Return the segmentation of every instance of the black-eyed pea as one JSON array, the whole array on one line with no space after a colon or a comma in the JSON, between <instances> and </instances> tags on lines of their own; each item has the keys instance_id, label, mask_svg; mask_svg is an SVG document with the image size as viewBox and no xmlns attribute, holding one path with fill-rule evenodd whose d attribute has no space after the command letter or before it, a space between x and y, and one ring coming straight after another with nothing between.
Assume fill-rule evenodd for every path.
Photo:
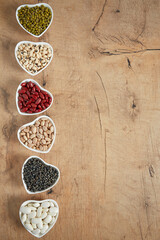
<instances>
[{"instance_id":1,"label":"black-eyed pea","mask_svg":"<svg viewBox=\"0 0 160 240\"><path fill-rule=\"evenodd\" d=\"M43 148L44 151L47 151L48 147L47 149L47 145L44 145Z\"/></svg>"},{"instance_id":2,"label":"black-eyed pea","mask_svg":"<svg viewBox=\"0 0 160 240\"><path fill-rule=\"evenodd\" d=\"M27 134L27 138L29 138L30 134L29 136L29 131Z\"/></svg>"},{"instance_id":3,"label":"black-eyed pea","mask_svg":"<svg viewBox=\"0 0 160 240\"><path fill-rule=\"evenodd\" d=\"M43 129L41 128L40 127L39 132L42 134L43 133Z\"/></svg>"},{"instance_id":4,"label":"black-eyed pea","mask_svg":"<svg viewBox=\"0 0 160 240\"><path fill-rule=\"evenodd\" d=\"M52 140L49 138L45 138L46 141L50 142Z\"/></svg>"}]
</instances>

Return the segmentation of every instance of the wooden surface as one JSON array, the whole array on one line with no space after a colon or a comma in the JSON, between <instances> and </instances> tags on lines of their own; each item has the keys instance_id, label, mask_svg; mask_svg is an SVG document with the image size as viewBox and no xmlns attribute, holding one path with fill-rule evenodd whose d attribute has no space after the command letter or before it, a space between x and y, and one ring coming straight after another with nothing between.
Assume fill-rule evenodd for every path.
<instances>
[{"instance_id":1,"label":"wooden surface","mask_svg":"<svg viewBox=\"0 0 160 240\"><path fill-rule=\"evenodd\" d=\"M0 129L1 133L0 160L0 239L7 240L30 240L35 239L21 225L18 214L19 208L22 202L29 199L42 199L53 198L58 202L60 209L59 218L54 228L43 239L50 240L160 240L160 234L160 83L160 0L53 0L45 1L53 7L54 13L54 21L47 33L39 40L48 42L54 47L54 60L46 70L33 78L53 93L55 100L52 108L46 112L55 122L57 129L57 135L54 147L48 154L37 154L45 160L57 166L61 172L61 178L51 194L44 193L31 196L26 193L21 180L21 167L26 158L36 153L26 149L18 142L16 134L19 126L36 118L18 115L15 102L15 94L19 83L30 76L22 70L15 60L14 53L15 44L22 40L29 40L36 41L36 39L25 32L16 22L15 11L20 4L29 3L38 3L35 1L1 0L0 9L0 37L1 41L0 54L0 68L1 72L0 83Z\"/></svg>"}]
</instances>

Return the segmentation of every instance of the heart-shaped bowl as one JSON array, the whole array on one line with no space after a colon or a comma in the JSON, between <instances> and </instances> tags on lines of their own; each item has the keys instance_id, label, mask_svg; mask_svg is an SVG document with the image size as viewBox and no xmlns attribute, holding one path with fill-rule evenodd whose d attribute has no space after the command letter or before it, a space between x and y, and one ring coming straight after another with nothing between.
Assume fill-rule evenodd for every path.
<instances>
[{"instance_id":1,"label":"heart-shaped bowl","mask_svg":"<svg viewBox=\"0 0 160 240\"><path fill-rule=\"evenodd\" d=\"M17 21L22 28L28 33L33 36L37 38L41 37L49 28L53 20L53 10L49 4L43 3L39 3L37 4L27 4L21 5L17 8L16 13L16 17ZM46 29L39 35L38 36L31 33L21 25L21 24L18 17L18 11L23 7L24 7L28 6L30 8L38 6L40 6L43 5L51 10L51 13L52 15L50 23Z\"/></svg>"},{"instance_id":2,"label":"heart-shaped bowl","mask_svg":"<svg viewBox=\"0 0 160 240\"><path fill-rule=\"evenodd\" d=\"M16 45L15 50L15 57L18 63L23 70L32 76L35 76L41 72L50 65L51 62L53 58L53 50L52 46L48 43L44 42L39 42L25 41L21 41ZM28 71L26 71L28 70L24 68L20 63L17 56L18 47L22 44L24 43L25 44L31 43L29 44L38 45L46 45L51 48L52 54L51 58L48 64L43 68L39 71L34 73L32 73Z\"/></svg>"},{"instance_id":3,"label":"heart-shaped bowl","mask_svg":"<svg viewBox=\"0 0 160 240\"><path fill-rule=\"evenodd\" d=\"M34 200L29 200L22 203L19 210L19 215L21 222L25 229L35 237L40 238L44 236L46 234L52 229L56 222L58 218L59 214L59 207L56 201L52 199L47 199L45 200L40 200L42 201ZM55 205L58 210L57 214L56 215L54 223L52 224L44 234L36 235L31 231L28 229L27 229L25 225L22 221L22 216L21 207L25 207L27 205L31 203L35 204L36 203L40 203L47 202L47 201L51 202Z\"/></svg>"},{"instance_id":4,"label":"heart-shaped bowl","mask_svg":"<svg viewBox=\"0 0 160 240\"><path fill-rule=\"evenodd\" d=\"M22 177L22 181L24 185L25 189L26 190L28 194L35 194L44 192L49 190L55 186L58 182L60 178L60 173L59 169L55 166L47 163L41 158L36 156L30 156L30 157L26 159L22 167L22 174L21 172ZM32 192L27 189L27 186L24 180L24 175L23 173L25 164L29 161L28 160L32 159L33 158L37 158L41 160L46 166L49 166L55 168L58 172L58 177L55 183L48 188L44 190L40 191Z\"/></svg>"},{"instance_id":5,"label":"heart-shaped bowl","mask_svg":"<svg viewBox=\"0 0 160 240\"><path fill-rule=\"evenodd\" d=\"M51 149L55 141L56 135L56 127L52 119L49 117L45 115L41 116L37 118L31 122L30 122L26 124L25 124L18 129L17 134L18 139L21 144L26 148L32 151L40 153L48 153ZM54 139L53 137L51 145L49 149L45 151L37 150L38 149L33 149L27 146L21 141L20 137L20 133L23 128L34 124L37 120L41 119L42 118L46 118L50 120L53 126L54 130Z\"/></svg>"},{"instance_id":6,"label":"heart-shaped bowl","mask_svg":"<svg viewBox=\"0 0 160 240\"><path fill-rule=\"evenodd\" d=\"M47 90L42 87L41 86L39 83L32 79L26 79L22 81L19 85L16 92L16 103L17 109L19 113L19 114L24 115L30 115L28 116L33 115L37 115L42 113L49 109L53 103L53 95ZM21 112L18 104L18 98L19 94L18 92L21 88L22 87L21 84L27 82L28 82L31 81L36 85L38 85L39 88L44 91L48 93L52 99L52 101L48 108L47 108L40 112L36 113L29 113Z\"/></svg>"}]
</instances>

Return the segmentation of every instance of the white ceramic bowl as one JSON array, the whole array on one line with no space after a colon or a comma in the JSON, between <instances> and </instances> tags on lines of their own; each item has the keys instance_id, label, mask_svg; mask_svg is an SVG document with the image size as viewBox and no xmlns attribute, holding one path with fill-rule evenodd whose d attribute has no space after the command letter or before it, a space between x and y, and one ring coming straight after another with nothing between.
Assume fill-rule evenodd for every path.
<instances>
[{"instance_id":1,"label":"white ceramic bowl","mask_svg":"<svg viewBox=\"0 0 160 240\"><path fill-rule=\"evenodd\" d=\"M40 86L40 84L34 80L32 79L26 79L22 81L19 85L16 92L16 103L17 109L19 113L19 114L24 115L32 116L33 115L37 115L42 113L46 111L50 108L53 103L53 95L47 90ZM35 84L38 85L39 88L44 91L48 93L52 99L52 101L49 107L40 112L36 113L29 113L21 112L19 107L18 104L18 98L19 94L18 91L22 88L21 84L25 82L28 82L31 81Z\"/></svg>"},{"instance_id":2,"label":"white ceramic bowl","mask_svg":"<svg viewBox=\"0 0 160 240\"><path fill-rule=\"evenodd\" d=\"M48 67L51 62L53 58L53 50L52 46L48 43L44 42L39 42L25 41L21 41L16 45L15 50L15 57L18 63L24 71L25 71L29 74L33 76L35 76L41 72ZM25 69L20 63L18 59L17 55L16 51L17 53L18 47L22 44L24 43L29 43L35 45L46 45L51 48L52 54L50 61L49 60L48 66L47 64L44 68L37 72L33 73L30 72Z\"/></svg>"},{"instance_id":3,"label":"white ceramic bowl","mask_svg":"<svg viewBox=\"0 0 160 240\"><path fill-rule=\"evenodd\" d=\"M58 209L58 212L56 216L56 220L53 224L53 225L50 226L46 232L46 233L43 234L39 236L35 235L25 227L25 226L22 222L22 220L21 222L25 229L34 236L38 238L40 238L44 236L46 234L52 229L56 222L58 218L59 214L59 207L56 201L52 199L48 199L40 201L34 200L30 200L26 201L21 204L20 208L23 206L25 206L30 203L38 203L36 202L40 203L48 201L50 201L54 203ZM21 219L21 213L19 208L19 213L20 221Z\"/></svg>"},{"instance_id":4,"label":"white ceramic bowl","mask_svg":"<svg viewBox=\"0 0 160 240\"><path fill-rule=\"evenodd\" d=\"M26 148L32 151L40 153L48 153L51 149L55 141L56 135L56 127L52 119L49 117L45 115L44 115L42 116L41 116L37 118L33 121L26 124L25 124L18 129L17 134L18 139L21 144ZM49 119L52 123L54 128L54 137L52 141L51 146L47 151L42 151L35 149L30 148L23 143L20 139L20 133L23 128L34 124L37 120L42 119L40 118L45 118Z\"/></svg>"},{"instance_id":5,"label":"white ceramic bowl","mask_svg":"<svg viewBox=\"0 0 160 240\"><path fill-rule=\"evenodd\" d=\"M53 20L53 10L49 4L43 3L39 3L37 4L27 4L21 5L17 8L16 13L16 17L17 21L22 28L28 33L33 36L37 38L41 37L49 28ZM39 35L38 36L31 33L22 26L19 20L18 15L18 11L23 7L28 6L30 8L37 6L42 6L40 5L44 5L44 6L49 8L51 11L52 16L51 19L50 23L46 29Z\"/></svg>"},{"instance_id":6,"label":"white ceramic bowl","mask_svg":"<svg viewBox=\"0 0 160 240\"><path fill-rule=\"evenodd\" d=\"M47 163L41 158L36 156L29 156L31 157L27 158L22 167L22 173L21 171L22 181L23 183L26 191L27 191L28 194L32 194L41 193L49 190L55 186L58 182L60 178L60 173L59 169L55 166ZM32 158L37 158L41 160L46 166L50 166L54 168L58 171L58 177L56 181L53 185L46 189L41 191L32 192L28 190L25 182L23 178L23 173L24 167L28 160Z\"/></svg>"}]
</instances>

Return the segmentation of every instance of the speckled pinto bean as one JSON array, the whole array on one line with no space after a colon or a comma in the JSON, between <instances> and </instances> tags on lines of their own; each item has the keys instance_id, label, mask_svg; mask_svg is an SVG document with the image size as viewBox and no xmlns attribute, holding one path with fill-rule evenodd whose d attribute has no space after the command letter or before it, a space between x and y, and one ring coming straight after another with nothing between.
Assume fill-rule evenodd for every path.
<instances>
[{"instance_id":1,"label":"speckled pinto bean","mask_svg":"<svg viewBox=\"0 0 160 240\"><path fill-rule=\"evenodd\" d=\"M42 151L43 152L47 151L51 146L52 142L54 138L54 127L51 121L47 118L43 117L38 120L32 125L25 127L22 128L20 132L20 138L21 142L30 148Z\"/></svg>"},{"instance_id":2,"label":"speckled pinto bean","mask_svg":"<svg viewBox=\"0 0 160 240\"><path fill-rule=\"evenodd\" d=\"M44 110L49 107L52 101L52 98L46 91L44 95L44 91L39 88L36 84L31 81L27 82L23 82L21 85L21 89L18 92L18 104L20 111L26 113L30 114L34 113L38 113Z\"/></svg>"}]
</instances>

